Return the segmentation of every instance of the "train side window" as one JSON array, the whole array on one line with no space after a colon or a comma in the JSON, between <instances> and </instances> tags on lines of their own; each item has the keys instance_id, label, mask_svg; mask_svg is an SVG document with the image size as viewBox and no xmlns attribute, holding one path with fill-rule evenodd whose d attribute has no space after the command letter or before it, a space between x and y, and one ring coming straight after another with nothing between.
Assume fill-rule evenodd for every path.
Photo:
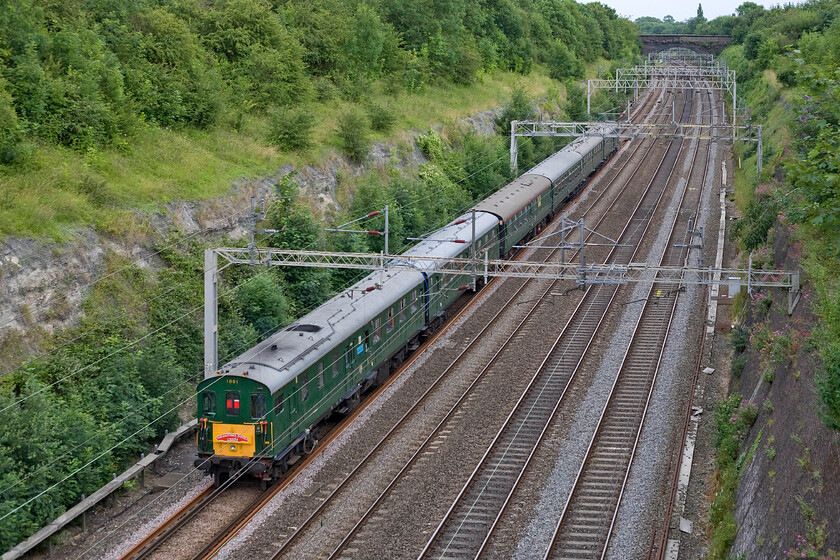
<instances>
[{"instance_id":1,"label":"train side window","mask_svg":"<svg viewBox=\"0 0 840 560\"><path fill-rule=\"evenodd\" d=\"M304 372L302 375L301 398L301 400L304 402L308 399L309 393L308 381L309 382L308 372Z\"/></svg>"},{"instance_id":2,"label":"train side window","mask_svg":"<svg viewBox=\"0 0 840 560\"><path fill-rule=\"evenodd\" d=\"M203 408L204 416L208 417L211 416L215 416L216 412L216 403L215 392L211 391L203 391Z\"/></svg>"},{"instance_id":3,"label":"train side window","mask_svg":"<svg viewBox=\"0 0 840 560\"><path fill-rule=\"evenodd\" d=\"M278 414L284 410L284 401L283 394L279 393L275 398L274 414Z\"/></svg>"},{"instance_id":4,"label":"train side window","mask_svg":"<svg viewBox=\"0 0 840 560\"><path fill-rule=\"evenodd\" d=\"M259 419L265 417L266 413L266 399L265 395L259 394L252 394L251 397L251 415L252 419Z\"/></svg>"},{"instance_id":5,"label":"train side window","mask_svg":"<svg viewBox=\"0 0 840 560\"><path fill-rule=\"evenodd\" d=\"M229 416L238 416L240 411L240 397L239 392L225 392L226 410L226 414Z\"/></svg>"},{"instance_id":6,"label":"train side window","mask_svg":"<svg viewBox=\"0 0 840 560\"><path fill-rule=\"evenodd\" d=\"M413 314L417 312L418 308L418 297L417 290L412 291L412 298L410 308L411 313Z\"/></svg>"},{"instance_id":7,"label":"train side window","mask_svg":"<svg viewBox=\"0 0 840 560\"><path fill-rule=\"evenodd\" d=\"M347 347L347 349L345 355L345 369L348 370L350 369L352 361L352 356L353 356L352 352L353 348L352 349L352 344Z\"/></svg>"},{"instance_id":8,"label":"train side window","mask_svg":"<svg viewBox=\"0 0 840 560\"><path fill-rule=\"evenodd\" d=\"M332 355L332 375L335 379L339 372L339 361L338 350L333 350Z\"/></svg>"},{"instance_id":9,"label":"train side window","mask_svg":"<svg viewBox=\"0 0 840 560\"><path fill-rule=\"evenodd\" d=\"M371 321L371 327L373 330L373 343L378 343L381 338L381 318L377 317Z\"/></svg>"},{"instance_id":10,"label":"train side window","mask_svg":"<svg viewBox=\"0 0 840 560\"><path fill-rule=\"evenodd\" d=\"M405 298L404 298L400 300L400 308L399 319L400 323L404 322L406 319L406 313L405 309L406 307L406 303Z\"/></svg>"},{"instance_id":11,"label":"train side window","mask_svg":"<svg viewBox=\"0 0 840 560\"><path fill-rule=\"evenodd\" d=\"M318 387L319 389L324 387L324 366L322 362L318 362Z\"/></svg>"},{"instance_id":12,"label":"train side window","mask_svg":"<svg viewBox=\"0 0 840 560\"><path fill-rule=\"evenodd\" d=\"M394 311L393 307L392 307L388 309L388 320L386 324L386 332L389 333L394 329Z\"/></svg>"}]
</instances>

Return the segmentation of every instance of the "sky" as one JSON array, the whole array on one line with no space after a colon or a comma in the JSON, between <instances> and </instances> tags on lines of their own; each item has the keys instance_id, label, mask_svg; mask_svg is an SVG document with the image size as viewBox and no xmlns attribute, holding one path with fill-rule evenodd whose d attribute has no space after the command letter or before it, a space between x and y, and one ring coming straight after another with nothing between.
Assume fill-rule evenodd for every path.
<instances>
[{"instance_id":1,"label":"sky","mask_svg":"<svg viewBox=\"0 0 840 560\"><path fill-rule=\"evenodd\" d=\"M674 0L597 0L614 8L619 15L632 20L644 16L652 16L661 19L667 15L673 16L676 21L682 21L696 16L698 3L702 5L704 16L710 20L723 15L730 15L735 13L737 7L746 0L678 0L675 4ZM766 0L751 0L768 8L782 3L791 3L790 0L783 2L779 0L772 1Z\"/></svg>"}]
</instances>

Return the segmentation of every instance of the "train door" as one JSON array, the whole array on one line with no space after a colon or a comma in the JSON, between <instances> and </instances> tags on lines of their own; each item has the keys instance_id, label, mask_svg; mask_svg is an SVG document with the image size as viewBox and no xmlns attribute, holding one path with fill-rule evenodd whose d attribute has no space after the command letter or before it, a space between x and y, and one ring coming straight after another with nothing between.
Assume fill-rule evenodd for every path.
<instances>
[{"instance_id":1,"label":"train door","mask_svg":"<svg viewBox=\"0 0 840 560\"><path fill-rule=\"evenodd\" d=\"M289 389L288 386L283 388L273 395L273 402L272 402L274 418L274 429L270 436L275 453L282 449L290 437L291 425L290 406L286 399Z\"/></svg>"},{"instance_id":2,"label":"train door","mask_svg":"<svg viewBox=\"0 0 840 560\"><path fill-rule=\"evenodd\" d=\"M506 229L505 224L503 220L499 220L499 259L504 258L506 253Z\"/></svg>"},{"instance_id":3,"label":"train door","mask_svg":"<svg viewBox=\"0 0 840 560\"><path fill-rule=\"evenodd\" d=\"M288 410L289 417L290 435L293 436L302 430L301 422L303 415L303 402L301 398L301 386L302 380L300 376L296 378L294 383L287 385L288 389L288 393L286 396L286 406Z\"/></svg>"}]
</instances>

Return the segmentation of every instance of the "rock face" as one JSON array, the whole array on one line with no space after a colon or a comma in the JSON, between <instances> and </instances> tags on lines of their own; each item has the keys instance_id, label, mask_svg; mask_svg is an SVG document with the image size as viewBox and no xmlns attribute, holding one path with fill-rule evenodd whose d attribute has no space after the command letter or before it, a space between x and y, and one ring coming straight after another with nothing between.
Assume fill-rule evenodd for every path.
<instances>
[{"instance_id":1,"label":"rock face","mask_svg":"<svg viewBox=\"0 0 840 560\"><path fill-rule=\"evenodd\" d=\"M61 244L48 244L26 239L6 239L0 249L0 331L11 328L24 328L39 325L49 330L71 324L77 319L79 306L86 294L85 287L91 282L102 267L106 249L101 239L90 229L77 231L73 241Z\"/></svg>"},{"instance_id":2,"label":"rock face","mask_svg":"<svg viewBox=\"0 0 840 560\"><path fill-rule=\"evenodd\" d=\"M106 256L110 251L129 258L141 267L154 268L158 265L151 242L128 245L125 241L103 237L90 227L75 231L72 239L63 243L47 242L18 238L8 238L0 241L0 342L7 329L23 330L37 325L48 332L74 324L81 316L80 304L85 300L89 284L101 276ZM374 143L366 164L355 164L340 156L333 156L318 165L295 170L291 165L284 165L271 176L253 179L239 179L232 184L230 192L222 197L199 201L179 201L166 204L161 213L141 217L159 237L173 230L186 234L212 238L225 234L233 238L242 237L248 234L250 198L270 200L274 194L274 187L283 176L297 170L295 180L314 207L322 211L337 208L336 191L340 176L358 176L370 169L383 169L388 166L399 168L411 168L426 162L425 157L410 137L401 144ZM493 134L493 118L500 110L487 111L461 121L461 125L474 129L478 134Z\"/></svg>"},{"instance_id":3,"label":"rock face","mask_svg":"<svg viewBox=\"0 0 840 560\"><path fill-rule=\"evenodd\" d=\"M743 468L737 493L735 514L738 530L731 555L752 559L802 557L812 557L812 551L840 550L840 518L837 505L840 500L840 435L826 428L819 417L821 402L813 381L821 366L817 350L804 343L816 322L805 296L791 316L787 316L787 296L780 290L774 290L772 303L766 311L761 303L752 304L749 319L753 327L753 340L744 372L732 382L731 391L739 393L758 407L759 415L742 447L742 452L757 444L755 453ZM796 244L790 242L787 228L777 225L775 232L775 264L786 269L795 269L799 266L790 256L799 253ZM782 346L787 352L778 352L781 336L793 341ZM756 334L765 328L769 338ZM803 293L808 294L810 288L806 283ZM772 368L772 375L767 375L768 367Z\"/></svg>"}]
</instances>

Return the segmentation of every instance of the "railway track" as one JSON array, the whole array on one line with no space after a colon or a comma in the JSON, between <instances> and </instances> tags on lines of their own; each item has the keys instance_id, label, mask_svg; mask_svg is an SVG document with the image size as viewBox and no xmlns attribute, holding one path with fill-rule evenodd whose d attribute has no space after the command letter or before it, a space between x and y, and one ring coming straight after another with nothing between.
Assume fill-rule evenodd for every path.
<instances>
[{"instance_id":1,"label":"railway track","mask_svg":"<svg viewBox=\"0 0 840 560\"><path fill-rule=\"evenodd\" d=\"M399 481L402 474L408 471L414 462L428 453L427 448L433 448L434 438L437 431L432 433L415 452L403 468L393 479L386 489L368 510L363 514L361 519L333 552L330 556L335 557L339 556L368 520L383 516L373 514L378 508L378 504L385 499L390 491ZM301 528L296 533L278 553L275 558L280 557L285 554L290 554L291 544L300 534ZM365 549L356 542L346 550L348 552ZM304 525L309 525L320 511L316 511ZM309 550L309 554L319 554L324 551ZM329 501L335 498L336 492L335 492L325 500ZM543 295L548 293L554 286L550 285ZM639 231L637 222L631 229ZM581 339L591 340L591 336L587 335ZM444 425L443 420L436 429L437 430ZM649 216L649 212L643 210L642 213ZM533 364L532 368L537 369L538 364ZM454 407L449 413L453 414ZM324 509L325 505L318 509ZM591 333L593 328L588 329ZM521 368L527 370L527 367Z\"/></svg>"},{"instance_id":2,"label":"railway track","mask_svg":"<svg viewBox=\"0 0 840 560\"><path fill-rule=\"evenodd\" d=\"M678 431L673 438L665 472L670 474L666 485L663 489L661 498L666 505L664 512L660 519L660 525L653 528L646 554L646 560L660 560L665 558L668 540L679 483L680 465L683 452L683 447L689 428L693 407L696 387L706 340L705 331L701 329L698 333L696 345L698 350L693 366L685 402L681 404L685 411ZM705 143L706 155L706 165L702 170L702 177L696 181L693 176L695 169L689 179L689 184L705 184L710 169L714 166L712 146L708 142L700 141L702 147ZM702 120L703 124L720 124L718 115L715 110L715 95L711 90L708 94L713 110L704 114ZM701 303L705 305L708 293L704 292Z\"/></svg>"},{"instance_id":3,"label":"railway track","mask_svg":"<svg viewBox=\"0 0 840 560\"><path fill-rule=\"evenodd\" d=\"M126 559L144 560L152 558L205 558L207 551L215 546L223 532L195 529L209 525L227 527L237 524L264 501L273 495L273 489L262 491L254 487L234 486L232 479L229 484L217 488L210 486L200 493L173 516L137 544L122 557ZM178 548L177 553L173 548L173 542L178 542L174 546ZM192 535L190 539L183 538L186 534ZM185 540L189 540L189 544L181 544Z\"/></svg>"},{"instance_id":4,"label":"railway track","mask_svg":"<svg viewBox=\"0 0 840 560\"><path fill-rule=\"evenodd\" d=\"M633 336L581 466L544 558L603 558L606 554L648 409L680 292L665 285L654 283L648 288L643 310L634 328ZM689 210L677 212L670 227L667 248L660 260L660 265L678 266L685 259L689 236L690 220L699 214L702 193L700 189L690 189L685 187L679 207ZM673 247L676 231L687 231L681 247ZM709 150L707 145L703 159L707 160L702 169L708 169ZM702 150L694 150L694 162Z\"/></svg>"},{"instance_id":5,"label":"railway track","mask_svg":"<svg viewBox=\"0 0 840 560\"><path fill-rule=\"evenodd\" d=\"M574 380L590 346L614 301L618 290L618 286L595 286L588 290L572 319L561 332L553 347L489 448L421 553L419 558L454 558L477 557L481 555L499 523L548 428L562 406L569 387ZM640 223L630 220L619 238L620 247L613 250L607 262L625 264L632 261L639 249L639 243L648 226L654 208L662 198L665 183L659 180L660 188L654 188L655 176L633 214L647 220L642 229ZM657 175L662 170L667 154L657 167Z\"/></svg>"}]
</instances>

